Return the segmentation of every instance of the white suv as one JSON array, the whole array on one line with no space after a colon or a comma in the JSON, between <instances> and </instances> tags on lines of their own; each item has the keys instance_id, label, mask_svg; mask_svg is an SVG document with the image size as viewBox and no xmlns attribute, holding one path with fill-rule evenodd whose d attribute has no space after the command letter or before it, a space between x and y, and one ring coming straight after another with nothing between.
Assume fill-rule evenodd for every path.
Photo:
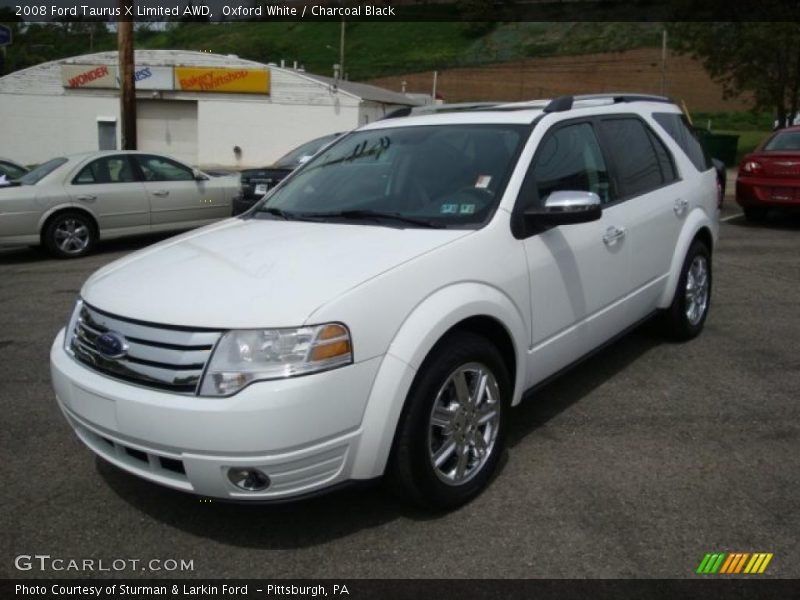
<instances>
[{"instance_id":1,"label":"white suv","mask_svg":"<svg viewBox=\"0 0 800 600\"><path fill-rule=\"evenodd\" d=\"M498 465L514 407L526 391L648 317L659 314L672 336L686 340L701 332L709 307L712 252L719 228L715 171L674 105L665 98L634 95L580 97L379 121L344 136L294 173L246 214L163 242L105 266L87 281L68 324L51 346L52 377L59 405L80 439L102 458L135 475L180 490L222 499L266 501L298 497L350 482L387 475L410 499L441 508L466 502L484 488Z\"/></svg>"}]
</instances>

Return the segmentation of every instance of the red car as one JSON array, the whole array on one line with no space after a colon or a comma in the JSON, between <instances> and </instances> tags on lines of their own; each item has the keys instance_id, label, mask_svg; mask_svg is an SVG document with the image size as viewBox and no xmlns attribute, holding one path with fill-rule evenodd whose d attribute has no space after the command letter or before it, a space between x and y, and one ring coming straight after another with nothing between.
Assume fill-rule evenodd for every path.
<instances>
[{"instance_id":1,"label":"red car","mask_svg":"<svg viewBox=\"0 0 800 600\"><path fill-rule=\"evenodd\" d=\"M800 207L800 125L776 131L751 153L745 156L740 163L736 185L736 201L743 208L746 219L752 221L765 219L769 207Z\"/></svg>"}]
</instances>

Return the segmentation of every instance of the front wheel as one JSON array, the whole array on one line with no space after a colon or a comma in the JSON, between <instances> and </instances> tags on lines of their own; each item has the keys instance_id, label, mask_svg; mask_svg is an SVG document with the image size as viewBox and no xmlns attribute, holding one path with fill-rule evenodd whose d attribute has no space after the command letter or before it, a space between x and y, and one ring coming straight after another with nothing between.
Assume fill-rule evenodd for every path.
<instances>
[{"instance_id":1,"label":"front wheel","mask_svg":"<svg viewBox=\"0 0 800 600\"><path fill-rule=\"evenodd\" d=\"M417 504L438 509L452 508L467 502L483 490L496 470L504 448L511 393L511 384L507 368L497 348L487 338L468 332L454 332L438 343L420 369L409 393L403 415L399 424L391 459L390 476L403 493Z\"/></svg>"},{"instance_id":2,"label":"front wheel","mask_svg":"<svg viewBox=\"0 0 800 600\"><path fill-rule=\"evenodd\" d=\"M697 336L702 330L709 310L710 302L712 277L711 258L709 248L702 242L696 239L690 247L684 261L672 304L664 314L663 324L666 334L676 340L688 340Z\"/></svg>"}]
</instances>

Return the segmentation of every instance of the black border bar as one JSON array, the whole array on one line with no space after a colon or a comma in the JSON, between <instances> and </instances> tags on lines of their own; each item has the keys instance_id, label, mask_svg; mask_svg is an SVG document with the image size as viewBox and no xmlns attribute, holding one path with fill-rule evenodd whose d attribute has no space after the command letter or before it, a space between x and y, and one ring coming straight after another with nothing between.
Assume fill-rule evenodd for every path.
<instances>
[{"instance_id":1,"label":"black border bar","mask_svg":"<svg viewBox=\"0 0 800 600\"><path fill-rule=\"evenodd\" d=\"M265 579L141 579L24 579L4 580L0 586L0 597L5 599L18 598L78 599L89 598L136 598L144 600L168 598L199 598L256 599L279 598L286 600L325 598L356 600L422 600L428 598L452 598L462 600L565 600L586 598L594 600L659 599L704 600L721 597L727 600L797 598L800 591L798 580L738 576L673 580L641 579L566 580L432 579L402 580L372 579L269 580ZM239 588L238 592L222 591Z\"/></svg>"},{"instance_id":2,"label":"black border bar","mask_svg":"<svg viewBox=\"0 0 800 600\"><path fill-rule=\"evenodd\" d=\"M134 14L128 15L120 12L118 0L0 0L0 21L42 22L65 20L141 21L342 21L440 21L510 22L517 21L600 21L637 22L706 21L727 22L762 21L775 22L800 21L800 2L796 0L605 0L390 0L275 0L260 2L249 0L134 0ZM185 14L188 6L194 13ZM258 14L251 12L260 5Z\"/></svg>"}]
</instances>

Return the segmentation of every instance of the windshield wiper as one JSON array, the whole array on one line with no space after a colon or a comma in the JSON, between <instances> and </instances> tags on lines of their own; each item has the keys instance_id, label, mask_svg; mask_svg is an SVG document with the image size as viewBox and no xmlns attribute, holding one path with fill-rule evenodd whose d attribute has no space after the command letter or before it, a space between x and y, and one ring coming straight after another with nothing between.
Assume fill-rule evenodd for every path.
<instances>
[{"instance_id":1,"label":"windshield wiper","mask_svg":"<svg viewBox=\"0 0 800 600\"><path fill-rule=\"evenodd\" d=\"M298 217L293 213L285 211L279 208L273 207L260 207L254 212L261 213L267 213L281 218L285 220L292 220Z\"/></svg>"},{"instance_id":2,"label":"windshield wiper","mask_svg":"<svg viewBox=\"0 0 800 600\"><path fill-rule=\"evenodd\" d=\"M352 209L340 211L309 213L304 213L302 217L317 219L340 218L356 220L368 219L379 220L391 220L418 226L438 229L447 227L443 224L422 218L406 216L399 213L378 211L366 209Z\"/></svg>"}]
</instances>

